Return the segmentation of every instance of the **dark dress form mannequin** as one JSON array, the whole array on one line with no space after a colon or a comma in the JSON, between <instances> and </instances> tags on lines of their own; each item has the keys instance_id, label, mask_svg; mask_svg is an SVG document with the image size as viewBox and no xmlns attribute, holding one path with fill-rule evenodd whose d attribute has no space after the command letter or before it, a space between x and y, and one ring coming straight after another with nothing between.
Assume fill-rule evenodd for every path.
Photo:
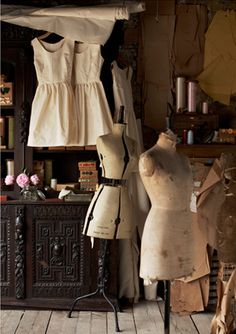
<instances>
[{"instance_id":1,"label":"dark dress form mannequin","mask_svg":"<svg viewBox=\"0 0 236 334\"><path fill-rule=\"evenodd\" d=\"M133 211L132 204L126 184L127 180L130 176L137 168L138 159L136 151L136 142L125 134L126 125L121 122L114 123L112 133L98 137L97 142L97 149L102 169L102 181L92 200L87 213L83 233L92 237L107 239L131 239L133 228L133 221L132 217Z\"/></svg>"},{"instance_id":2,"label":"dark dress form mannequin","mask_svg":"<svg viewBox=\"0 0 236 334\"><path fill-rule=\"evenodd\" d=\"M157 280L171 280L185 276L190 275L193 270L192 223L190 208L190 203L192 188L192 175L188 159L176 152L176 136L169 130L165 133L161 133L157 142L152 148L142 154L139 161L139 169L141 177L151 202L151 209L146 220L141 245L141 256L140 275L144 280L144 284L148 285Z\"/></svg>"}]
</instances>

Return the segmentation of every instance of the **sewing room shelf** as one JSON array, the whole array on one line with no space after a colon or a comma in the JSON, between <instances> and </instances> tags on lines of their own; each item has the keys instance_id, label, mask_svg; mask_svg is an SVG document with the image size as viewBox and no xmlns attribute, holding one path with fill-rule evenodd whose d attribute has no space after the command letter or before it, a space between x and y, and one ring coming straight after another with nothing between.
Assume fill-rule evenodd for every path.
<instances>
[{"instance_id":1,"label":"sewing room shelf","mask_svg":"<svg viewBox=\"0 0 236 334\"><path fill-rule=\"evenodd\" d=\"M219 158L222 152L223 153L229 152L234 153L236 152L236 144L198 144L188 145L178 144L177 147L177 151L178 151L186 155L190 158L210 158L208 159L215 158Z\"/></svg>"},{"instance_id":2,"label":"sewing room shelf","mask_svg":"<svg viewBox=\"0 0 236 334\"><path fill-rule=\"evenodd\" d=\"M6 82L12 83L12 104L7 99L5 103L4 93L1 96L1 195L6 196L10 199L15 199L19 197L20 188L16 185L12 186L5 186L4 179L8 173L13 173L17 176L21 171L27 158L31 151L31 150L25 146L28 125L27 122L27 116L30 110L30 104L32 100L34 85L32 84L33 74L32 67L30 63L32 59L32 52L30 44L19 43L20 38L17 43L10 41L10 37L8 40L4 40L4 33L2 37L1 54L1 75L6 76ZM13 122L10 128L10 118ZM11 132L11 137L9 136Z\"/></svg>"},{"instance_id":3,"label":"sewing room shelf","mask_svg":"<svg viewBox=\"0 0 236 334\"><path fill-rule=\"evenodd\" d=\"M13 84L13 105L2 106L1 117L6 119L9 115L14 117L14 148L10 150L7 146L1 150L1 194L4 199L11 200L19 199L20 195L20 188L15 184L12 186L6 186L4 182L5 178L8 173L7 164L10 159L14 167L14 176L19 175L25 167L30 174L36 172L35 167L37 162L51 161L52 167L52 173L51 178L56 178L58 183L65 184L78 183L79 172L78 167L78 162L86 160L98 160L97 154L95 146L72 148L32 148L27 145L31 107L37 84L33 58L33 52L31 44L31 40L40 33L38 31L3 23L2 28L1 63L1 73L7 75L9 79ZM50 186L50 179L47 184L44 185Z\"/></svg>"},{"instance_id":4,"label":"sewing room shelf","mask_svg":"<svg viewBox=\"0 0 236 334\"><path fill-rule=\"evenodd\" d=\"M40 32L29 29L2 23L2 50L1 55L2 69L10 68L13 74L14 100L14 105L2 107L2 115L9 115L14 116L14 148L1 150L1 193L2 197L1 210L1 240L0 244L1 252L1 306L5 307L69 309L74 298L81 294L89 293L97 287L99 242L95 240L94 248L91 247L90 238L81 234L89 202L85 203L62 201L56 198L29 202L20 200L20 187L15 184L10 186L4 185L4 180L7 174L6 165L7 158L13 160L15 177L21 172L23 167L27 168L29 172L34 172L34 160L53 160L53 177L58 178L58 182L78 182L78 161L97 158L95 147L71 150L67 149L46 149L38 150L27 146L30 112L36 86L36 82L31 41ZM109 267L110 277L108 287L108 292L115 301L117 293L117 267L116 244L112 243ZM85 310L111 310L105 301L101 298L91 299L79 303L79 308Z\"/></svg>"}]
</instances>

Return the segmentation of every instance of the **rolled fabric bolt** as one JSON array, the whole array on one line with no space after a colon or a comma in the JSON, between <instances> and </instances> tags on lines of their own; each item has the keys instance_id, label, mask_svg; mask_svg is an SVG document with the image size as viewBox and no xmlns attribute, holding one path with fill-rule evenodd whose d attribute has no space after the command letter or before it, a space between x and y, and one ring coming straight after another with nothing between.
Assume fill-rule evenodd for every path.
<instances>
[{"instance_id":1,"label":"rolled fabric bolt","mask_svg":"<svg viewBox=\"0 0 236 334\"><path fill-rule=\"evenodd\" d=\"M177 77L176 82L176 112L178 113L182 111L186 106L186 82L184 77Z\"/></svg>"},{"instance_id":2,"label":"rolled fabric bolt","mask_svg":"<svg viewBox=\"0 0 236 334\"><path fill-rule=\"evenodd\" d=\"M57 179L51 179L51 188L55 190L57 190Z\"/></svg>"},{"instance_id":3,"label":"rolled fabric bolt","mask_svg":"<svg viewBox=\"0 0 236 334\"><path fill-rule=\"evenodd\" d=\"M208 114L208 103L207 102L203 102L202 105L202 113L204 114Z\"/></svg>"},{"instance_id":4,"label":"rolled fabric bolt","mask_svg":"<svg viewBox=\"0 0 236 334\"><path fill-rule=\"evenodd\" d=\"M192 81L189 81L188 84L188 111L191 112L196 112L196 98L197 86L196 82Z\"/></svg>"},{"instance_id":5,"label":"rolled fabric bolt","mask_svg":"<svg viewBox=\"0 0 236 334\"><path fill-rule=\"evenodd\" d=\"M9 159L7 160L6 161L7 171L7 175L14 175L14 160L10 159Z\"/></svg>"},{"instance_id":6,"label":"rolled fabric bolt","mask_svg":"<svg viewBox=\"0 0 236 334\"><path fill-rule=\"evenodd\" d=\"M188 145L192 145L194 142L194 135L192 130L189 130L187 133L187 143Z\"/></svg>"}]
</instances>

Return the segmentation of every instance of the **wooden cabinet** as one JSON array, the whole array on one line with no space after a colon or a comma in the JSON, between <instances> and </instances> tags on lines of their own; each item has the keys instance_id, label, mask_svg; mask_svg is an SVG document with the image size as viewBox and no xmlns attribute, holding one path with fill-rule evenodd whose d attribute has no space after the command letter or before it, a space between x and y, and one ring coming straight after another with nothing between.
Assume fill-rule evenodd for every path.
<instances>
[{"instance_id":1,"label":"wooden cabinet","mask_svg":"<svg viewBox=\"0 0 236 334\"><path fill-rule=\"evenodd\" d=\"M82 234L84 220L88 204L66 203L18 202L12 201L2 205L1 216L1 290L2 297L1 302L3 306L12 306L65 309L69 308L76 297L93 291L97 288L98 270L98 256L100 252L100 241L96 238L94 248L91 248L90 238ZM117 272L115 263L116 253L116 243L111 241L108 260L108 291L114 300L117 293ZM111 310L105 299L99 298L93 299L84 299L78 305L79 309L99 310L104 309Z\"/></svg>"},{"instance_id":2,"label":"wooden cabinet","mask_svg":"<svg viewBox=\"0 0 236 334\"><path fill-rule=\"evenodd\" d=\"M4 181L7 174L7 160L12 160L15 178L26 167L29 173L34 171L34 161L51 161L53 165L51 177L57 178L58 183L77 183L79 174L78 162L85 160L98 160L97 153L94 147L77 149L42 148L37 150L27 146L31 106L37 84L33 60L33 52L31 44L31 40L41 32L9 24L2 23L2 36L1 69L13 84L13 104L2 106L2 115L5 119L10 116L14 118L14 148L3 147L1 153L1 195L6 195L8 200L1 203L1 238L0 242L1 252L1 302L3 306L12 307L30 307L68 309L75 298L79 296L96 290L98 277L98 257L102 250L102 242L97 238L92 249L89 237L82 235L83 224L89 203L40 201L36 202L25 202L20 200L20 189L18 185L5 186ZM109 262L107 266L110 273L107 284L109 293L114 301L117 294L117 259L115 242L109 242ZM100 310L111 310L107 301L99 297L82 300L78 305L79 309Z\"/></svg>"}]
</instances>

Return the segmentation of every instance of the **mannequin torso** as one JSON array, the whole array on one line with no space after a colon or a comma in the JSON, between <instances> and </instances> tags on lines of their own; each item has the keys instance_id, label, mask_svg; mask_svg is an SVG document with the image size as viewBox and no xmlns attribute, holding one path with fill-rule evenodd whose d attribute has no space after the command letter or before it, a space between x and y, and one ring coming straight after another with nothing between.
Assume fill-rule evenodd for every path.
<instances>
[{"instance_id":1,"label":"mannequin torso","mask_svg":"<svg viewBox=\"0 0 236 334\"><path fill-rule=\"evenodd\" d=\"M97 138L97 149L102 169L102 182L94 196L92 201L89 207L85 221L85 225L83 233L89 236L108 239L119 238L117 239L131 238L132 230L132 205L126 185L126 181L133 171L137 170L137 157L135 141L125 135L125 124L115 123L113 127L112 133Z\"/></svg>"},{"instance_id":2,"label":"mannequin torso","mask_svg":"<svg viewBox=\"0 0 236 334\"><path fill-rule=\"evenodd\" d=\"M148 283L159 279L169 280L182 277L191 274L193 265L192 262L192 233L190 203L192 188L192 175L187 158L176 152L174 139L164 133L162 133L154 146L140 156L139 167L141 178L151 201L151 209L146 220L142 239L141 252L141 261L140 276Z\"/></svg>"}]
</instances>

